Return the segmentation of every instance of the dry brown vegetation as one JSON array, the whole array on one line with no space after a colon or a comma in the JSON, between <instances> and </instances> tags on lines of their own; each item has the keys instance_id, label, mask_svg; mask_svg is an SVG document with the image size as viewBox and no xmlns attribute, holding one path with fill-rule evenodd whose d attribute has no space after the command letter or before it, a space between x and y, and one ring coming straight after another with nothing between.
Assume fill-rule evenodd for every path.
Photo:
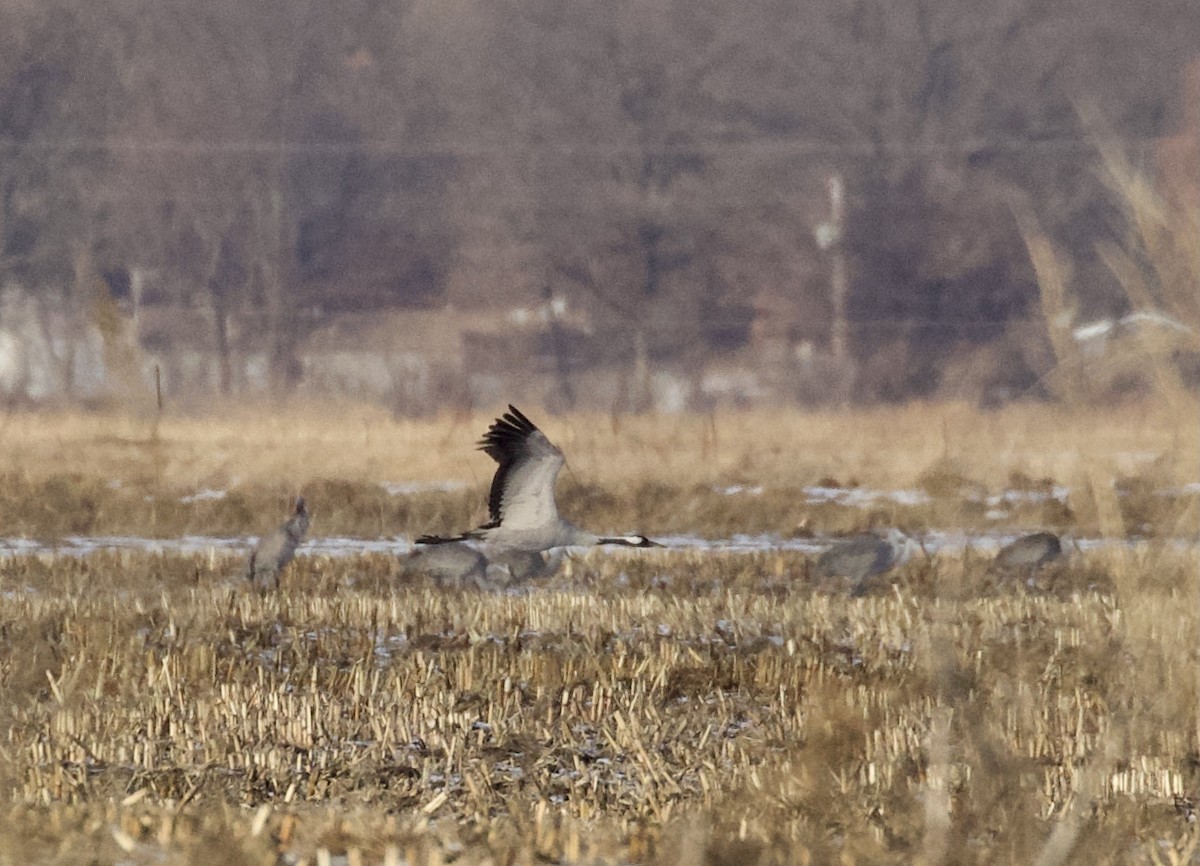
<instances>
[{"instance_id":1,"label":"dry brown vegetation","mask_svg":"<svg viewBox=\"0 0 1200 866\"><path fill-rule=\"evenodd\" d=\"M1197 843L1192 802L1200 782L1199 581L1196 548L1161 542L1093 551L1027 585L998 578L975 553L910 563L890 588L862 600L814 590L807 557L795 552L658 551L588 555L517 595L461 593L399 583L397 562L388 556L300 557L277 594L258 596L241 585L237 556L116 553L0 557L0 787L9 799L0 829L0 863L193 863L849 863L1184 862ZM1196 530L1196 495L1160 496L1194 480L1194 420L1151 406L1068 414L1037 405L986 415L952 405L850 414L717 416L709 419L538 418L569 455L574 475L563 479L564 511L595 524L716 535L860 528L873 517L939 527L980 525L979 495L1069 485L1067 503L1027 504L1002 525L1065 525L1081 533L1187 536ZM317 513L314 534L378 535L450 527L475 517L491 465L470 449L487 416L407 424L349 409L334 420L293 410L284 421L254 416L149 422L101 416L9 416L4 424L0 495L4 532L254 533L280 520L289 495L303 490ZM924 490L931 501L882 511L804 503L803 486L831 482ZM377 481L467 481L463 490L388 496ZM229 490L224 500L178 501L205 486ZM724 495L714 486L764 485L761 495Z\"/></svg>"},{"instance_id":2,"label":"dry brown vegetation","mask_svg":"<svg viewBox=\"0 0 1200 866\"><path fill-rule=\"evenodd\" d=\"M96 862L269 862L431 863L638 862L655 863L964 862L1151 862L1169 846L1194 844L1191 798L1197 790L1197 676L1197 555L1160 548L1092 554L1069 567L1057 591L1034 594L1013 583L985 591L984 564L947 557L906 567L892 592L856 600L810 592L803 556L681 552L590 556L571 562L561 575L517 595L462 594L394 584L396 562L381 556L299 559L278 594L262 596L243 590L230 557L127 554L0 559L0 692L3 784L12 801L0 838L0 862L78 862L85 849Z\"/></svg>"},{"instance_id":3,"label":"dry brown vegetation","mask_svg":"<svg viewBox=\"0 0 1200 866\"><path fill-rule=\"evenodd\" d=\"M536 419L569 456L560 487L565 512L584 523L605 529L726 536L735 533L839 532L859 529L872 518L911 527L1068 527L1089 535L1100 531L1093 490L1122 489L1123 533L1189 534L1198 520L1197 495L1177 494L1182 485L1200 478L1197 414L1165 403L1067 411L1048 405L1023 405L988 414L957 404L929 404L847 413L719 413L709 417L545 416ZM420 422L394 420L372 410L351 406L336 414L292 408L273 413L229 410L219 418L168 417L159 423L120 415L13 414L0 421L0 534L52 538L67 534L252 535L276 524L297 492L306 494L315 513L314 534L377 537L461 528L480 518L493 464L473 447L492 414L447 416ZM815 485L923 490L931 500L915 506L881 501L872 510L806 502L804 486ZM1072 489L1069 500L1016 503L1005 520L986 518L982 497L1012 489L1044 493L1057 484ZM380 482L463 482L462 489L389 495ZM762 485L759 495L724 495L718 488ZM223 499L180 500L209 488L228 492Z\"/></svg>"}]
</instances>

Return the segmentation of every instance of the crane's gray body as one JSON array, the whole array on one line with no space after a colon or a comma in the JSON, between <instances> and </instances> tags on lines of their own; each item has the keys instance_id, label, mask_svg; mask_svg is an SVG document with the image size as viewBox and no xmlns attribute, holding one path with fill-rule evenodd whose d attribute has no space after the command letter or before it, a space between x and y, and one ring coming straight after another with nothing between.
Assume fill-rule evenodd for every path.
<instances>
[{"instance_id":1,"label":"crane's gray body","mask_svg":"<svg viewBox=\"0 0 1200 866\"><path fill-rule=\"evenodd\" d=\"M420 546L404 559L403 570L406 577L421 577L447 588L473 588L485 590L501 589L526 580L552 576L557 570L562 555L560 550L548 555L539 551L485 549L487 553L461 541L440 544Z\"/></svg>"},{"instance_id":2,"label":"crane's gray body","mask_svg":"<svg viewBox=\"0 0 1200 866\"><path fill-rule=\"evenodd\" d=\"M1035 571L1062 558L1064 553L1060 537L1049 532L1037 532L1019 538L1001 548L992 563L998 569L1004 571Z\"/></svg>"},{"instance_id":3,"label":"crane's gray body","mask_svg":"<svg viewBox=\"0 0 1200 866\"><path fill-rule=\"evenodd\" d=\"M853 591L860 595L865 589L869 578L885 573L909 560L919 545L897 529L891 529L883 536L867 533L837 542L819 556L814 572L818 578L846 578L853 582Z\"/></svg>"},{"instance_id":4,"label":"crane's gray body","mask_svg":"<svg viewBox=\"0 0 1200 866\"><path fill-rule=\"evenodd\" d=\"M493 527L482 527L468 534L485 544L512 551L535 553L558 547L573 546L591 546L598 542L599 536L582 530L555 515L555 522L537 526L501 525Z\"/></svg>"},{"instance_id":5,"label":"crane's gray body","mask_svg":"<svg viewBox=\"0 0 1200 866\"><path fill-rule=\"evenodd\" d=\"M563 547L608 544L642 547L661 546L639 535L605 537L583 530L562 518L557 511L554 488L557 477L565 461L563 454L526 416L510 404L509 411L491 425L479 445L498 465L488 496L489 521L484 525L457 536L447 537L424 535L416 539L418 545L442 545L471 540L478 541L495 551L522 551L532 553Z\"/></svg>"},{"instance_id":6,"label":"crane's gray body","mask_svg":"<svg viewBox=\"0 0 1200 866\"><path fill-rule=\"evenodd\" d=\"M490 570L505 569L514 581L522 581L553 576L557 572L564 551L560 548L552 551L501 550L489 554Z\"/></svg>"},{"instance_id":7,"label":"crane's gray body","mask_svg":"<svg viewBox=\"0 0 1200 866\"><path fill-rule=\"evenodd\" d=\"M463 542L455 542L446 544L418 547L403 560L404 575L427 578L440 586L455 588L478 587L485 581L488 563L486 557L478 550Z\"/></svg>"},{"instance_id":8,"label":"crane's gray body","mask_svg":"<svg viewBox=\"0 0 1200 866\"><path fill-rule=\"evenodd\" d=\"M292 560L310 525L310 517L303 498L299 498L296 502L294 513L281 527L260 539L252 551L247 566L247 578L257 587L262 589L277 588L279 584L280 573Z\"/></svg>"}]
</instances>

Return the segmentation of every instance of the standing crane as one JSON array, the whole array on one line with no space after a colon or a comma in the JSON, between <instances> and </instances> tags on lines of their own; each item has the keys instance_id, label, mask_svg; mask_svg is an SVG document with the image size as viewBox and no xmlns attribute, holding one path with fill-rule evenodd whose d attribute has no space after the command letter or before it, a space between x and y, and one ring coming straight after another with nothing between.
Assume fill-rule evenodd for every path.
<instances>
[{"instance_id":1,"label":"standing crane","mask_svg":"<svg viewBox=\"0 0 1200 866\"><path fill-rule=\"evenodd\" d=\"M279 574L293 558L297 547L302 541L310 525L310 518L303 496L296 499L292 516L276 530L259 540L249 556L246 577L259 589L279 588Z\"/></svg>"}]
</instances>

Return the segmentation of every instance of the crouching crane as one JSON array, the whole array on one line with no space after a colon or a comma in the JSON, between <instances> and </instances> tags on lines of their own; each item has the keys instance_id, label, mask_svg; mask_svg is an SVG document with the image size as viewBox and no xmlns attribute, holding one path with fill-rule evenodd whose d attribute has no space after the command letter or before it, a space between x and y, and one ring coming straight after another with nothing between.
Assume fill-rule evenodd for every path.
<instances>
[{"instance_id":1,"label":"crouching crane","mask_svg":"<svg viewBox=\"0 0 1200 866\"><path fill-rule=\"evenodd\" d=\"M815 573L818 578L836 577L849 579L852 583L851 594L857 597L866 594L871 588L870 578L885 573L906 562L921 548L917 542L897 529L891 528L882 537L873 533L866 533L837 542L821 554L816 563Z\"/></svg>"}]
</instances>

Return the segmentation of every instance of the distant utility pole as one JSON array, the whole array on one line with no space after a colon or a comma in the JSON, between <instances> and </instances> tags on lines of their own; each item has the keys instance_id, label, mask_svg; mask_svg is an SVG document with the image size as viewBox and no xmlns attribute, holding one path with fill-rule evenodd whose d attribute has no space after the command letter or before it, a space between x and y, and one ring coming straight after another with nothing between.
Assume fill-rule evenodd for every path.
<instances>
[{"instance_id":1,"label":"distant utility pole","mask_svg":"<svg viewBox=\"0 0 1200 866\"><path fill-rule=\"evenodd\" d=\"M565 409L570 410L575 407L575 394L571 383L568 354L568 336L564 330L561 318L566 312L566 299L557 295L548 281L543 290L543 309L549 331L554 359L556 382L560 398Z\"/></svg>"},{"instance_id":2,"label":"distant utility pole","mask_svg":"<svg viewBox=\"0 0 1200 866\"><path fill-rule=\"evenodd\" d=\"M830 338L830 351L834 358L841 363L848 357L848 326L846 318L848 287L844 249L842 243L845 213L844 182L840 174L834 173L827 182L830 205L830 218L816 227L814 233L819 249L830 253L832 314Z\"/></svg>"},{"instance_id":3,"label":"distant utility pole","mask_svg":"<svg viewBox=\"0 0 1200 866\"><path fill-rule=\"evenodd\" d=\"M842 241L844 234L845 210L845 195L844 182L840 173L833 173L827 181L830 206L829 219L815 227L814 234L818 247L830 256L830 290L832 307L829 342L831 354L838 372L831 388L840 393L839 402L845 405L849 402L854 376L853 363L850 358L847 314L848 284L845 251Z\"/></svg>"}]
</instances>

